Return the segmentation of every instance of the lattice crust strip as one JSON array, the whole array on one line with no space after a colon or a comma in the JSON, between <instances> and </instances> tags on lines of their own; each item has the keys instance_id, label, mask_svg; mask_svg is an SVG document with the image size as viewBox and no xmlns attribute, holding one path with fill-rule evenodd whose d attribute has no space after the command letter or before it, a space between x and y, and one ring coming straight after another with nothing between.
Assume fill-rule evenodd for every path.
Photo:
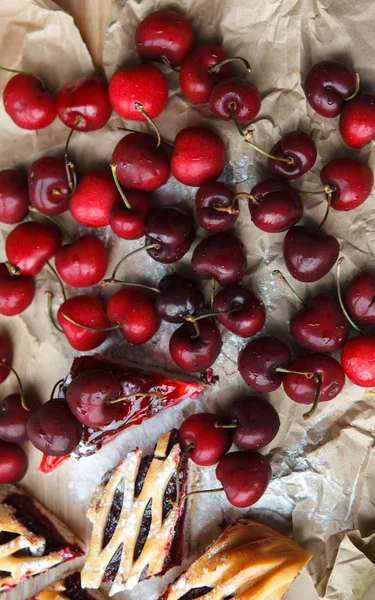
<instances>
[{"instance_id":1,"label":"lattice crust strip","mask_svg":"<svg viewBox=\"0 0 375 600\"><path fill-rule=\"evenodd\" d=\"M295 578L311 558L311 554L305 551L294 541L263 525L241 518L226 529L223 533L196 562L170 586L160 600L178 600L193 589L202 588L202 595L198 597L207 600L222 600L230 596L233 600L281 600Z\"/></svg>"},{"instance_id":2,"label":"lattice crust strip","mask_svg":"<svg viewBox=\"0 0 375 600\"><path fill-rule=\"evenodd\" d=\"M69 590L66 585L66 578L73 574L73 573L66 575L65 578L58 581L46 588L37 593L36 595L28 600L71 600L72 596L68 595ZM95 600L107 600L100 592L94 591L85 592L90 599Z\"/></svg>"},{"instance_id":3,"label":"lattice crust strip","mask_svg":"<svg viewBox=\"0 0 375 600\"><path fill-rule=\"evenodd\" d=\"M159 574L162 570L170 549L177 521L184 510L183 506L173 506L163 522L163 501L165 492L180 460L180 445L176 444L168 451L171 432L160 436L140 494L135 498L135 486L142 457L142 451L137 449L129 453L125 459L116 467L107 483L102 483L97 489L88 510L87 515L93 526L91 542L87 560L81 575L82 587L97 589L100 585L107 567L117 550L122 546L120 565L110 592L111 596L125 589L132 589L139 581L143 572L147 566L147 577ZM122 508L116 528L110 541L104 546L105 529L116 491L120 485L124 486ZM145 509L150 500L152 501L151 522L149 534L138 558L134 562L133 557L141 526Z\"/></svg>"}]
</instances>

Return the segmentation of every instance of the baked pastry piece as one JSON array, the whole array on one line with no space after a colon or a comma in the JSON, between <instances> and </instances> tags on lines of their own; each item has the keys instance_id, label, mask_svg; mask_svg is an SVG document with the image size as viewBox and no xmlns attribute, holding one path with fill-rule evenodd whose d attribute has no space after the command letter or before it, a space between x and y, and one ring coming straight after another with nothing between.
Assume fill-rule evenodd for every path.
<instances>
[{"instance_id":1,"label":"baked pastry piece","mask_svg":"<svg viewBox=\"0 0 375 600\"><path fill-rule=\"evenodd\" d=\"M311 558L311 554L303 550L297 543L266 526L246 519L240 518L228 527L221 535L190 568L173 582L159 600L192 600L198 598L206 600L221 600L225 599L240 600L281 600L293 581Z\"/></svg>"},{"instance_id":2,"label":"baked pastry piece","mask_svg":"<svg viewBox=\"0 0 375 600\"><path fill-rule=\"evenodd\" d=\"M153 455L143 457L140 448L130 452L126 457L113 471L108 473L96 491L88 510L87 515L93 526L91 544L86 563L81 573L82 587L97 589L102 582L113 582L109 596L126 589L132 589L138 582L156 575L161 575L171 568L181 563L183 547L183 527L186 502L176 504L176 498L185 492L187 484L187 461L181 450L178 440L177 431L173 431L160 436ZM179 484L177 491L176 480L177 472Z\"/></svg>"},{"instance_id":3,"label":"baked pastry piece","mask_svg":"<svg viewBox=\"0 0 375 600\"><path fill-rule=\"evenodd\" d=\"M23 581L47 570L61 563L83 555L84 551L81 543L65 525L36 500L20 488L12 485L2 485L0 489L0 592L7 591Z\"/></svg>"},{"instance_id":4,"label":"baked pastry piece","mask_svg":"<svg viewBox=\"0 0 375 600\"><path fill-rule=\"evenodd\" d=\"M100 592L91 590L92 591L83 590L81 586L81 576L79 571L68 574L58 581L37 593L37 594L28 600L107 600Z\"/></svg>"}]
</instances>

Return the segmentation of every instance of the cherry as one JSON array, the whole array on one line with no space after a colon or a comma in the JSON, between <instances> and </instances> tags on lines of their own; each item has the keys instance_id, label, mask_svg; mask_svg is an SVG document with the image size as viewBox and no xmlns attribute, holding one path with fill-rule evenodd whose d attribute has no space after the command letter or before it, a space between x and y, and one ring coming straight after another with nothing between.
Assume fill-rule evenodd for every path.
<instances>
[{"instance_id":1,"label":"cherry","mask_svg":"<svg viewBox=\"0 0 375 600\"><path fill-rule=\"evenodd\" d=\"M329 161L322 170L320 175L322 183L333 188L330 201L330 205L333 209L341 211L347 211L358 207L368 198L373 188L374 178L373 172L369 166L355 159L349 158L340 158Z\"/></svg>"},{"instance_id":2,"label":"cherry","mask_svg":"<svg viewBox=\"0 0 375 600\"><path fill-rule=\"evenodd\" d=\"M12 365L13 355L13 350L10 338L6 335L0 335L0 384L4 382L7 378L12 370L7 367Z\"/></svg>"},{"instance_id":3,"label":"cherry","mask_svg":"<svg viewBox=\"0 0 375 600\"><path fill-rule=\"evenodd\" d=\"M204 229L210 232L215 233L226 230L234 225L238 217L239 213L237 197L227 185L219 181L210 181L203 184L198 190L195 198L196 218L199 225Z\"/></svg>"},{"instance_id":4,"label":"cherry","mask_svg":"<svg viewBox=\"0 0 375 600\"><path fill-rule=\"evenodd\" d=\"M291 360L291 354L287 345L277 337L263 336L250 341L240 352L238 362L238 368L242 377L249 387L261 393L267 393L275 390L279 388L282 382L282 374L276 369L285 367Z\"/></svg>"},{"instance_id":5,"label":"cherry","mask_svg":"<svg viewBox=\"0 0 375 600\"><path fill-rule=\"evenodd\" d=\"M355 336L346 341L341 352L341 364L346 376L355 384L362 387L375 387L375 336Z\"/></svg>"},{"instance_id":6,"label":"cherry","mask_svg":"<svg viewBox=\"0 0 375 600\"><path fill-rule=\"evenodd\" d=\"M28 195L27 180L22 170L18 169L8 169L0 171L0 222L8 224L14 224L23 221L28 214Z\"/></svg>"},{"instance_id":7,"label":"cherry","mask_svg":"<svg viewBox=\"0 0 375 600\"><path fill-rule=\"evenodd\" d=\"M210 180L215 179L221 175L223 171L225 162L225 148L223 140L212 130L202 127L192 126L194 127L187 127L179 132L175 139L171 159L171 173L177 180L186 185L193 186L200 186L204 183Z\"/></svg>"},{"instance_id":8,"label":"cherry","mask_svg":"<svg viewBox=\"0 0 375 600\"><path fill-rule=\"evenodd\" d=\"M39 273L47 261L55 255L61 244L61 234L59 229L54 225L50 223L26 222L18 225L9 233L6 239L5 246L6 254L9 261L17 266L20 270L22 275L27 276L33 276Z\"/></svg>"},{"instance_id":9,"label":"cherry","mask_svg":"<svg viewBox=\"0 0 375 600\"><path fill-rule=\"evenodd\" d=\"M82 432L82 428L81 424L72 413L65 399L53 398L41 406L39 410L30 417L27 427L28 436L32 444L38 449L44 453L51 456L65 456L71 453L77 446L81 440Z\"/></svg>"},{"instance_id":10,"label":"cherry","mask_svg":"<svg viewBox=\"0 0 375 600\"><path fill-rule=\"evenodd\" d=\"M252 291L240 285L233 285L223 288L215 297L212 306L213 312L218 313L216 317L218 321L234 334L244 338L253 336L261 330L265 322L266 315L264 305Z\"/></svg>"},{"instance_id":11,"label":"cherry","mask_svg":"<svg viewBox=\"0 0 375 600\"><path fill-rule=\"evenodd\" d=\"M260 109L261 105L261 99L259 91L253 84L237 79L226 79L216 84L211 93L209 98L210 108L214 116L223 120L228 121L232 119L233 112L237 122L244 124L253 121Z\"/></svg>"},{"instance_id":12,"label":"cherry","mask_svg":"<svg viewBox=\"0 0 375 600\"><path fill-rule=\"evenodd\" d=\"M39 402L34 399L27 399L26 408L22 401L22 397L20 393L14 393L5 397L0 404L0 440L7 442L20 444L28 440L27 425L31 415L32 415L39 409Z\"/></svg>"},{"instance_id":13,"label":"cherry","mask_svg":"<svg viewBox=\"0 0 375 600\"><path fill-rule=\"evenodd\" d=\"M111 211L110 224L112 230L118 237L129 240L138 239L145 234L145 227L151 211L151 201L149 195L144 192L136 190L128 190L124 192L119 183L117 176L117 165L111 164L113 177L121 198Z\"/></svg>"},{"instance_id":14,"label":"cherry","mask_svg":"<svg viewBox=\"0 0 375 600\"><path fill-rule=\"evenodd\" d=\"M138 133L132 133L125 136L119 141L114 150L112 156L112 163L116 165L116 172L119 182L128 189L137 189L143 191L153 191L165 184L169 178L170 172L169 158L163 149L157 145L157 140L152 136L142 132Z\"/></svg>"},{"instance_id":15,"label":"cherry","mask_svg":"<svg viewBox=\"0 0 375 600\"><path fill-rule=\"evenodd\" d=\"M375 275L370 272L362 272L354 277L349 284L346 293L346 303L347 309L351 317L363 324L368 325L375 325Z\"/></svg>"},{"instance_id":16,"label":"cherry","mask_svg":"<svg viewBox=\"0 0 375 600\"><path fill-rule=\"evenodd\" d=\"M110 81L109 86L109 96L112 106L117 113L125 119L143 121L147 120L145 114L152 119L158 116L164 109L168 100L168 84L165 77L158 67L148 64L144 64L121 68L115 72Z\"/></svg>"},{"instance_id":17,"label":"cherry","mask_svg":"<svg viewBox=\"0 0 375 600\"><path fill-rule=\"evenodd\" d=\"M319 114L325 117L330 118L338 116L343 109L346 100L353 96L356 91L357 85L357 80L356 75L352 70L341 63L336 61L323 61L314 65L309 72L306 78L304 86L306 97L311 107Z\"/></svg>"},{"instance_id":18,"label":"cherry","mask_svg":"<svg viewBox=\"0 0 375 600\"><path fill-rule=\"evenodd\" d=\"M308 172L314 166L317 156L317 150L313 139L308 135L302 132L294 131L283 136L271 149L270 154L277 158L287 158L291 157L293 160L288 162L277 160L273 158L268 158L268 165L275 175L284 179L293 180Z\"/></svg>"},{"instance_id":19,"label":"cherry","mask_svg":"<svg viewBox=\"0 0 375 600\"><path fill-rule=\"evenodd\" d=\"M180 326L172 335L170 341L169 348L172 359L180 369L190 372L203 372L213 365L220 353L222 344L221 336L219 330L211 319L207 318L199 320L199 336L193 323L187 322Z\"/></svg>"},{"instance_id":20,"label":"cherry","mask_svg":"<svg viewBox=\"0 0 375 600\"><path fill-rule=\"evenodd\" d=\"M58 115L62 122L69 127L85 132L99 129L105 126L111 116L112 108L109 100L107 84L99 77L95 75L88 75L68 82L60 91L57 98L57 109Z\"/></svg>"},{"instance_id":21,"label":"cherry","mask_svg":"<svg viewBox=\"0 0 375 600\"><path fill-rule=\"evenodd\" d=\"M122 333L127 342L134 344L142 344L150 340L155 334L159 328L161 322L155 306L155 295L151 290L135 286L130 285L121 289L112 296L109 301L107 307L107 316L110 322L120 324Z\"/></svg>"},{"instance_id":22,"label":"cherry","mask_svg":"<svg viewBox=\"0 0 375 600\"><path fill-rule=\"evenodd\" d=\"M118 399L121 393L121 387L119 382L111 372L101 369L97 369L84 372L80 374L71 381L67 387L66 392L66 401L69 407L76 419L88 427L95 427L107 425L118 418L119 413L120 403L110 403L111 400Z\"/></svg>"},{"instance_id":23,"label":"cherry","mask_svg":"<svg viewBox=\"0 0 375 600\"><path fill-rule=\"evenodd\" d=\"M3 70L18 73L9 80L4 89L3 96L4 107L6 112L18 127L29 130L36 130L44 128L51 124L55 119L57 115L55 96L48 90L40 78L29 73L17 71L0 67Z\"/></svg>"},{"instance_id":24,"label":"cherry","mask_svg":"<svg viewBox=\"0 0 375 600\"><path fill-rule=\"evenodd\" d=\"M247 396L234 401L231 407L230 414L232 424L217 427L232 428L234 432L233 441L240 449L251 450L262 448L267 445L274 439L278 432L280 427L280 422L278 414L276 410L271 403L261 397L251 396Z\"/></svg>"},{"instance_id":25,"label":"cherry","mask_svg":"<svg viewBox=\"0 0 375 600\"><path fill-rule=\"evenodd\" d=\"M267 458L256 452L251 450L234 452L225 455L220 461L216 468L216 475L223 487L228 500L232 505L241 508L246 508L256 503L265 492L272 474L271 467Z\"/></svg>"},{"instance_id":26,"label":"cherry","mask_svg":"<svg viewBox=\"0 0 375 600\"><path fill-rule=\"evenodd\" d=\"M12 267L7 268L7 263L0 263L0 314L7 316L14 316L23 312L31 303L34 297L35 291L35 283L34 278L21 275L14 275L11 273Z\"/></svg>"},{"instance_id":27,"label":"cherry","mask_svg":"<svg viewBox=\"0 0 375 600\"><path fill-rule=\"evenodd\" d=\"M24 450L19 446L15 444L2 441L0 441L0 484L8 484L17 482L21 480L27 472L28 464L28 459Z\"/></svg>"},{"instance_id":28,"label":"cherry","mask_svg":"<svg viewBox=\"0 0 375 600\"><path fill-rule=\"evenodd\" d=\"M48 215L55 215L65 212L69 207L69 198L70 192L64 159L52 156L46 156L38 159L31 164L28 174L28 182L30 201L32 206L42 213Z\"/></svg>"},{"instance_id":29,"label":"cherry","mask_svg":"<svg viewBox=\"0 0 375 600\"><path fill-rule=\"evenodd\" d=\"M111 212L118 198L118 191L110 173L102 170L96 169L84 175L78 184L76 189L70 200L70 210L72 215L76 221L88 227L101 227L109 225L111 217Z\"/></svg>"},{"instance_id":30,"label":"cherry","mask_svg":"<svg viewBox=\"0 0 375 600\"><path fill-rule=\"evenodd\" d=\"M146 245L156 245L147 249L148 254L156 261L164 263L168 263L177 262L186 254L195 238L196 233L193 219L181 209L173 207L163 207L154 211L145 226Z\"/></svg>"},{"instance_id":31,"label":"cherry","mask_svg":"<svg viewBox=\"0 0 375 600\"><path fill-rule=\"evenodd\" d=\"M313 282L318 280L325 276L331 269L337 260L339 253L340 247L336 238L330 235L310 232L304 227L300 226L293 226L287 233L284 239L284 257L286 265L291 275L296 279L303 282Z\"/></svg>"},{"instance_id":32,"label":"cherry","mask_svg":"<svg viewBox=\"0 0 375 600\"><path fill-rule=\"evenodd\" d=\"M161 9L151 13L142 20L137 29L135 34L135 38L137 50L141 57L147 61L157 61L166 62L174 66L180 66L185 58L192 49L194 42L194 33L191 24L179 13L171 9Z\"/></svg>"},{"instance_id":33,"label":"cherry","mask_svg":"<svg viewBox=\"0 0 375 600\"><path fill-rule=\"evenodd\" d=\"M179 441L183 450L187 452L188 457L196 464L203 466L211 466L216 464L228 451L232 445L231 432L227 429L219 428L215 427L217 420L217 416L211 413L200 413L189 416L181 425L179 431Z\"/></svg>"},{"instance_id":34,"label":"cherry","mask_svg":"<svg viewBox=\"0 0 375 600\"><path fill-rule=\"evenodd\" d=\"M106 272L108 264L108 251L105 245L99 238L94 235L85 235L76 239L73 243L64 245L60 247L55 256L55 264L57 272L63 281L69 285L75 287L88 287L100 282L103 278Z\"/></svg>"},{"instance_id":35,"label":"cherry","mask_svg":"<svg viewBox=\"0 0 375 600\"><path fill-rule=\"evenodd\" d=\"M164 276L159 283L160 293L157 295L155 303L156 310L161 319L168 322L175 323L182 323L187 315L195 315L203 305L203 295L197 287L191 280L176 273L172 273Z\"/></svg>"},{"instance_id":36,"label":"cherry","mask_svg":"<svg viewBox=\"0 0 375 600\"><path fill-rule=\"evenodd\" d=\"M339 127L342 138L347 145L354 148L360 148L375 139L375 93L364 93L357 96L345 104L340 116Z\"/></svg>"},{"instance_id":37,"label":"cherry","mask_svg":"<svg viewBox=\"0 0 375 600\"><path fill-rule=\"evenodd\" d=\"M86 351L94 349L103 343L108 336L108 331L102 330L110 327L110 323L106 315L106 309L101 299L99 298L86 295L80 295L67 299L60 307L57 314L57 320L65 335L70 345L75 349L81 351Z\"/></svg>"},{"instance_id":38,"label":"cherry","mask_svg":"<svg viewBox=\"0 0 375 600\"><path fill-rule=\"evenodd\" d=\"M288 230L299 221L302 216L303 210L303 205L298 192L285 181L274 179L268 179L255 185L250 194L243 193L249 197L249 209L253 223L260 229L268 233L279 233Z\"/></svg>"},{"instance_id":39,"label":"cherry","mask_svg":"<svg viewBox=\"0 0 375 600\"><path fill-rule=\"evenodd\" d=\"M200 279L213 279L219 282L220 285L225 286L237 283L242 279L246 272L247 265L243 247L241 242L232 232L221 232L212 235L202 240L196 247L193 253L192 260L192 267L195 275Z\"/></svg>"},{"instance_id":40,"label":"cherry","mask_svg":"<svg viewBox=\"0 0 375 600\"><path fill-rule=\"evenodd\" d=\"M231 71L230 67L227 63L219 66L223 61L227 61L227 54L223 51L221 47L213 45L207 45L195 49L188 55L182 64L179 77L181 89L183 93L190 101L201 104L209 102L211 93L220 78L230 77Z\"/></svg>"}]
</instances>

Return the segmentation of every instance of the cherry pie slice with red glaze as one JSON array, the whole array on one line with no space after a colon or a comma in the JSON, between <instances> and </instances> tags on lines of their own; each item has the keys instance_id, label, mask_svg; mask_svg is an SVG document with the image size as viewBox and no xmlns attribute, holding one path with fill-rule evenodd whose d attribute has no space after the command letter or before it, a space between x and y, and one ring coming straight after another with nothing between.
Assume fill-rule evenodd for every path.
<instances>
[{"instance_id":1,"label":"cherry pie slice with red glaze","mask_svg":"<svg viewBox=\"0 0 375 600\"><path fill-rule=\"evenodd\" d=\"M80 572L73 572L68 574L58 581L42 590L28 600L106 600L106 597L101 594L100 592L91 590L84 590L81 586L81 576Z\"/></svg>"}]
</instances>

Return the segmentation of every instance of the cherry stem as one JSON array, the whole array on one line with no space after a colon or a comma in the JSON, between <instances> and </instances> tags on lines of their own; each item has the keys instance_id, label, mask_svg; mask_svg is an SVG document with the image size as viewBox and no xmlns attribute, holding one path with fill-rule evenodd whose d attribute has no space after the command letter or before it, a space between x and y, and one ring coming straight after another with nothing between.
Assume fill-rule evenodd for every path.
<instances>
[{"instance_id":1,"label":"cherry stem","mask_svg":"<svg viewBox=\"0 0 375 600\"><path fill-rule=\"evenodd\" d=\"M222 212L233 215L237 215L241 213L240 212L238 208L234 205L234 198L233 200L233 204L232 204L228 206L220 206L219 204L215 203L213 206L214 210L219 211L217 212Z\"/></svg>"},{"instance_id":2,"label":"cherry stem","mask_svg":"<svg viewBox=\"0 0 375 600\"><path fill-rule=\"evenodd\" d=\"M116 279L116 275L119 268L124 261L130 257L141 251L150 249L155 248L160 248L160 244L156 243L153 243L142 247L135 250L131 252L125 256L117 263L111 276L109 279L104 279L105 284L109 283L113 283L111 282ZM103 287L105 286L102 283Z\"/></svg>"},{"instance_id":3,"label":"cherry stem","mask_svg":"<svg viewBox=\"0 0 375 600\"><path fill-rule=\"evenodd\" d=\"M308 379L312 379L315 375L315 373L311 372L304 372L300 371L292 370L279 366L275 368L275 371L280 373L293 374L305 376Z\"/></svg>"},{"instance_id":4,"label":"cherry stem","mask_svg":"<svg viewBox=\"0 0 375 600\"><path fill-rule=\"evenodd\" d=\"M207 318L210 318L222 315L230 314L234 312L236 312L242 308L241 305L230 310L225 311L215 312L204 314L197 316L191 315L187 315L184 319L184 320L189 322L194 323L197 321Z\"/></svg>"},{"instance_id":5,"label":"cherry stem","mask_svg":"<svg viewBox=\"0 0 375 600\"><path fill-rule=\"evenodd\" d=\"M239 192L239 193L235 195L232 202L233 202L233 204L237 201L242 197L246 197L251 200L257 202L257 200L251 193L245 192Z\"/></svg>"},{"instance_id":6,"label":"cherry stem","mask_svg":"<svg viewBox=\"0 0 375 600\"><path fill-rule=\"evenodd\" d=\"M113 178L118 191L125 205L125 206L128 210L132 210L132 207L125 195L119 183L116 171L117 169L117 165L111 162L110 166L112 173Z\"/></svg>"},{"instance_id":7,"label":"cherry stem","mask_svg":"<svg viewBox=\"0 0 375 600\"><path fill-rule=\"evenodd\" d=\"M39 80L42 86L43 91L46 87L44 81L38 76L28 71L19 70L8 68L1 66L0 65L0 70L1 70L12 73L18 74L29 75L34 77Z\"/></svg>"},{"instance_id":8,"label":"cherry stem","mask_svg":"<svg viewBox=\"0 0 375 600\"><path fill-rule=\"evenodd\" d=\"M332 195L336 190L337 189L333 186L329 185L325 185L324 188L324 192L326 195L327 206L326 211L324 217L317 230L318 231L322 228L326 221L328 217L330 211L332 200Z\"/></svg>"},{"instance_id":9,"label":"cherry stem","mask_svg":"<svg viewBox=\"0 0 375 600\"><path fill-rule=\"evenodd\" d=\"M352 99L358 94L360 87L360 77L359 73L355 73L356 81L355 89L353 93L343 100L348 101Z\"/></svg>"},{"instance_id":10,"label":"cherry stem","mask_svg":"<svg viewBox=\"0 0 375 600\"><path fill-rule=\"evenodd\" d=\"M76 321L69 316L65 313L62 313L62 315L66 320L75 325L84 329L86 329L92 331L102 331L102 332L115 330L121 327L122 326L118 323L115 325L109 327L103 328L98 328L89 326Z\"/></svg>"},{"instance_id":11,"label":"cherry stem","mask_svg":"<svg viewBox=\"0 0 375 600\"><path fill-rule=\"evenodd\" d=\"M157 288L150 286L149 286L142 284L129 282L116 279L103 279L100 283L101 287L105 287L109 284L119 284L131 286L138 287L145 289L147 289L156 293L162 293L160 292L162 291Z\"/></svg>"},{"instance_id":12,"label":"cherry stem","mask_svg":"<svg viewBox=\"0 0 375 600\"><path fill-rule=\"evenodd\" d=\"M211 278L211 283L210 300L210 304L212 310L216 289L216 283L214 278Z\"/></svg>"},{"instance_id":13,"label":"cherry stem","mask_svg":"<svg viewBox=\"0 0 375 600\"><path fill-rule=\"evenodd\" d=\"M307 305L305 302L293 288L280 270L274 270L273 272L272 270L272 275L276 277L284 283L292 294L296 300L304 306L307 307Z\"/></svg>"},{"instance_id":14,"label":"cherry stem","mask_svg":"<svg viewBox=\"0 0 375 600\"><path fill-rule=\"evenodd\" d=\"M65 166L68 182L68 186L70 190L70 195L72 195L76 189L77 181L74 164L69 160L68 151L69 153L69 145L74 132L79 125L85 119L81 116L77 116L75 124L71 130L66 141L64 155Z\"/></svg>"},{"instance_id":15,"label":"cherry stem","mask_svg":"<svg viewBox=\"0 0 375 600\"><path fill-rule=\"evenodd\" d=\"M340 306L343 313L346 318L350 324L355 330L364 335L364 333L355 323L350 317L344 304L341 292L340 278L341 276L341 265L345 257L340 257L337 263L336 270L336 279L337 293Z\"/></svg>"},{"instance_id":16,"label":"cherry stem","mask_svg":"<svg viewBox=\"0 0 375 600\"><path fill-rule=\"evenodd\" d=\"M251 68L249 63L245 58L238 56L234 56L236 57L232 57L225 59L219 63L218 64L209 66L207 70L212 74L217 74L221 67L222 67L227 64L238 60L242 62L249 73L251 73Z\"/></svg>"},{"instance_id":17,"label":"cherry stem","mask_svg":"<svg viewBox=\"0 0 375 600\"><path fill-rule=\"evenodd\" d=\"M323 384L324 378L323 374L319 373L315 373L314 377L316 382L317 382L317 388L314 400L314 402L311 408L308 412L303 414L303 417L305 420L311 417L315 412L318 406L320 399L322 386Z\"/></svg>"},{"instance_id":18,"label":"cherry stem","mask_svg":"<svg viewBox=\"0 0 375 600\"><path fill-rule=\"evenodd\" d=\"M195 446L194 442L190 442L186 448L185 449L181 449L179 460L176 469L176 501L177 507L179 504L181 499L180 498L180 484L179 479L182 462L186 460L188 458L188 454L193 447Z\"/></svg>"},{"instance_id":19,"label":"cherry stem","mask_svg":"<svg viewBox=\"0 0 375 600\"><path fill-rule=\"evenodd\" d=\"M224 488L216 488L212 489L202 490L197 490L189 492L183 495L180 501L185 501L188 497L199 494L205 494L212 493L223 492L224 490Z\"/></svg>"},{"instance_id":20,"label":"cherry stem","mask_svg":"<svg viewBox=\"0 0 375 600\"><path fill-rule=\"evenodd\" d=\"M64 382L64 379L59 379L54 385L50 396L50 400L52 400L54 397L55 392L58 386L63 382Z\"/></svg>"},{"instance_id":21,"label":"cherry stem","mask_svg":"<svg viewBox=\"0 0 375 600\"><path fill-rule=\"evenodd\" d=\"M107 404L111 404L110 405L122 402L130 399L134 397L144 397L148 396L151 397L160 398L164 397L162 392L138 392L136 393L130 394L119 398L108 401Z\"/></svg>"},{"instance_id":22,"label":"cherry stem","mask_svg":"<svg viewBox=\"0 0 375 600\"><path fill-rule=\"evenodd\" d=\"M234 423L223 425L217 422L214 424L214 428L219 429L236 429L238 426L238 424Z\"/></svg>"},{"instance_id":23,"label":"cherry stem","mask_svg":"<svg viewBox=\"0 0 375 600\"><path fill-rule=\"evenodd\" d=\"M53 313L53 305L52 307L53 294L49 291L47 291L48 303L47 301L48 313L51 322L53 326L58 332L63 333L64 333L63 329L59 327L55 321Z\"/></svg>"},{"instance_id":24,"label":"cherry stem","mask_svg":"<svg viewBox=\"0 0 375 600\"><path fill-rule=\"evenodd\" d=\"M143 116L148 123L153 129L156 134L157 138L157 142L156 149L158 149L161 143L161 137L159 131L154 122L148 114L142 104L138 102L135 102L135 107Z\"/></svg>"},{"instance_id":25,"label":"cherry stem","mask_svg":"<svg viewBox=\"0 0 375 600\"><path fill-rule=\"evenodd\" d=\"M31 410L27 407L27 406L24 392L21 380L16 370L11 366L2 361L1 360L1 365L9 369L15 376L17 380L19 387L22 407L27 411Z\"/></svg>"},{"instance_id":26,"label":"cherry stem","mask_svg":"<svg viewBox=\"0 0 375 600\"><path fill-rule=\"evenodd\" d=\"M18 266L13 263L9 261L6 261L5 264L6 267L10 276L17 276L21 275L21 270Z\"/></svg>"},{"instance_id":27,"label":"cherry stem","mask_svg":"<svg viewBox=\"0 0 375 600\"><path fill-rule=\"evenodd\" d=\"M64 287L64 285L60 277L55 269L48 260L47 262L46 260L46 264L50 269L53 273L57 279L59 284L62 291L62 294L65 302L67 298L66 295L66 293Z\"/></svg>"},{"instance_id":28,"label":"cherry stem","mask_svg":"<svg viewBox=\"0 0 375 600\"><path fill-rule=\"evenodd\" d=\"M162 63L169 67L172 70L176 72L179 72L180 70L180 68L175 67L164 55L161 59Z\"/></svg>"},{"instance_id":29,"label":"cherry stem","mask_svg":"<svg viewBox=\"0 0 375 600\"><path fill-rule=\"evenodd\" d=\"M62 225L53 217L49 215L47 215L43 213L34 207L29 205L28 209L30 213L31 212L39 215L43 217L52 223L59 229L63 236L64 236L69 240L71 239L68 233Z\"/></svg>"},{"instance_id":30,"label":"cherry stem","mask_svg":"<svg viewBox=\"0 0 375 600\"><path fill-rule=\"evenodd\" d=\"M142 131L137 130L129 128L123 127L117 127L117 130L124 131L126 131L134 133L142 133ZM170 147L171 148L173 148L173 144L172 143L161 138L161 143L162 143Z\"/></svg>"}]
</instances>

